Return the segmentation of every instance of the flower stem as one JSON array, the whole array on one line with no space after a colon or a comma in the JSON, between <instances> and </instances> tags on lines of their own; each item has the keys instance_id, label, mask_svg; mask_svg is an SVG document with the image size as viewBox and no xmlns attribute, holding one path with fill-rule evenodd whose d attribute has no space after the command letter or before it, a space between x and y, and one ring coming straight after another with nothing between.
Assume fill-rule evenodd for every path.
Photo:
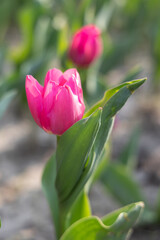
<instances>
[{"instance_id":1,"label":"flower stem","mask_svg":"<svg viewBox=\"0 0 160 240\"><path fill-rule=\"evenodd\" d=\"M64 210L63 206L60 206L59 213L59 228L57 232L57 236L59 240L61 236L62 236L66 229L66 221L67 213L65 209Z\"/></svg>"}]
</instances>

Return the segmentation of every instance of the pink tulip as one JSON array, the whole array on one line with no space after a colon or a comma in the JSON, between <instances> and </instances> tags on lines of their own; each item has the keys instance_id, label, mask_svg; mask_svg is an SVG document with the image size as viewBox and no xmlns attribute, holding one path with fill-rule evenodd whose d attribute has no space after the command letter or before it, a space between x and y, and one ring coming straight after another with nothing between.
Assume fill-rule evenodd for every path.
<instances>
[{"instance_id":1,"label":"pink tulip","mask_svg":"<svg viewBox=\"0 0 160 240\"><path fill-rule=\"evenodd\" d=\"M89 63L90 64L101 54L102 50L102 43L100 35L101 34L99 29L96 26L92 25L88 25L81 28L78 32L77 31L73 37L69 51L69 56L72 61L78 66L83 67L88 67Z\"/></svg>"},{"instance_id":2,"label":"pink tulip","mask_svg":"<svg viewBox=\"0 0 160 240\"><path fill-rule=\"evenodd\" d=\"M76 69L69 69L63 73L55 68L48 71L45 78L44 87L40 85L34 77L30 75L26 75L26 82L25 86L28 103L31 113L36 123L43 129L48 133L52 133L58 135L62 134L76 122L82 118L84 113L85 107L83 100L83 94L81 86L81 82L80 77Z\"/></svg>"}]
</instances>

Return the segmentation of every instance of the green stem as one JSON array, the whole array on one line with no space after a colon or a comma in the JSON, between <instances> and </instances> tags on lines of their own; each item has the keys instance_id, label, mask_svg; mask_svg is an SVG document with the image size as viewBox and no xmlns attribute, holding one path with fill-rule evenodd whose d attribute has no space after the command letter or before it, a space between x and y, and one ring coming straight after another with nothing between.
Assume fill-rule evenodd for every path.
<instances>
[{"instance_id":1,"label":"green stem","mask_svg":"<svg viewBox=\"0 0 160 240\"><path fill-rule=\"evenodd\" d=\"M82 68L78 69L79 75L80 73L82 87L83 91L84 98L86 98L87 94L87 70L85 69L80 69Z\"/></svg>"},{"instance_id":2,"label":"green stem","mask_svg":"<svg viewBox=\"0 0 160 240\"><path fill-rule=\"evenodd\" d=\"M57 135L57 146L60 140L60 137L62 136Z\"/></svg>"},{"instance_id":3,"label":"green stem","mask_svg":"<svg viewBox=\"0 0 160 240\"><path fill-rule=\"evenodd\" d=\"M59 212L59 228L57 232L58 238L59 240L61 236L62 236L66 229L66 220L67 214L66 209L62 208L64 207L60 205Z\"/></svg>"}]
</instances>

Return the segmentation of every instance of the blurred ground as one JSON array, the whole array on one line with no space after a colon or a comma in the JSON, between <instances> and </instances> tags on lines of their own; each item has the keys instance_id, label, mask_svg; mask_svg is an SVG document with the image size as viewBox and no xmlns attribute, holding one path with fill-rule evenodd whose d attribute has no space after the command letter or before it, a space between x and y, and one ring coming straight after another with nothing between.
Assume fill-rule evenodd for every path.
<instances>
[{"instance_id":1,"label":"blurred ground","mask_svg":"<svg viewBox=\"0 0 160 240\"><path fill-rule=\"evenodd\" d=\"M0 240L42 240L53 239L53 230L48 208L46 201L41 190L41 185L40 181L43 167L55 147L56 142L54 136L46 134L31 121L31 117L25 114L17 115L14 104L7 112L1 121L0 130L0 214L2 222L2 227L0 231ZM160 110L159 106L160 100L160 96L148 94L148 89L150 85L150 80L144 87L139 89L137 93L129 100L119 115L119 123L113 135L113 156L118 155L120 151L128 140L129 130L132 125L133 128L136 124L140 124L141 128L140 143L138 153L138 167L135 175L137 180L142 187L143 191L151 205L155 206L160 182ZM102 216L120 206L110 196L105 194L98 182L92 189L90 195L94 215ZM152 226L148 228L135 229L135 230L130 240L159 240L160 232L160 226ZM125 70L121 68L110 74L110 79L116 79Z\"/></svg>"}]
</instances>

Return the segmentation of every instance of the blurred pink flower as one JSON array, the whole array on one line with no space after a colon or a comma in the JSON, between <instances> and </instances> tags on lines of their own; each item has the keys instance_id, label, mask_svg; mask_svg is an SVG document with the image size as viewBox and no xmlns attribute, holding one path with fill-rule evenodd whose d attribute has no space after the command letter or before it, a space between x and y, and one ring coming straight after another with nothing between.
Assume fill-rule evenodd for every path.
<instances>
[{"instance_id":1,"label":"blurred pink flower","mask_svg":"<svg viewBox=\"0 0 160 240\"><path fill-rule=\"evenodd\" d=\"M85 107L83 100L83 94L81 86L81 82L79 74L76 69L69 69L63 73L55 68L48 71L45 78L44 87L40 85L34 77L30 75L26 75L26 81L25 85L27 98L29 107L32 115L36 123L43 129L48 133L52 133L58 135L62 134L76 122L82 118L84 113Z\"/></svg>"},{"instance_id":2,"label":"blurred pink flower","mask_svg":"<svg viewBox=\"0 0 160 240\"><path fill-rule=\"evenodd\" d=\"M99 29L96 26L92 25L87 25L83 27L77 32L75 34L73 37L69 50L69 56L70 58L77 66L82 67L87 67L101 54L102 50L102 43L100 34L101 34Z\"/></svg>"}]
</instances>

